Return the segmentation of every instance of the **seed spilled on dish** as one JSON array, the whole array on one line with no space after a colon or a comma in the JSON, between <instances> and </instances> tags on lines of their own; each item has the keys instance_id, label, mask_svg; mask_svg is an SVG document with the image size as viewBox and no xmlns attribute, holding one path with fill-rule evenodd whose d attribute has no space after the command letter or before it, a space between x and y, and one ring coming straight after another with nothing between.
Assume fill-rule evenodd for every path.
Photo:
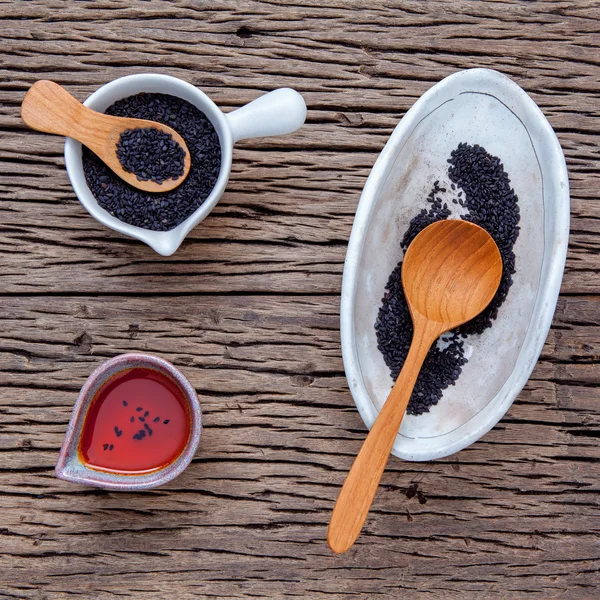
<instances>
[{"instance_id":1,"label":"seed spilled on dish","mask_svg":"<svg viewBox=\"0 0 600 600\"><path fill-rule=\"evenodd\" d=\"M511 187L509 178L499 158L490 155L480 146L461 143L450 155L448 173L450 189L441 186L436 180L427 199L430 209L424 209L412 219L401 243L404 252L416 235L429 224L450 217L452 212L441 198L448 194L466 211L461 218L480 225L491 234L499 248L503 262L503 273L498 292L488 307L479 316L457 329L443 336L438 344L432 347L424 363L407 409L408 414L419 415L426 412L441 399L444 389L456 382L468 360L465 355L464 340L469 334L480 334L491 325L508 293L515 270L515 257L513 248L519 233L519 214L518 199ZM393 270L386 285L386 290L375 325L378 346L395 382L406 358L413 333L412 322L402 287L400 262Z\"/></svg>"}]
</instances>

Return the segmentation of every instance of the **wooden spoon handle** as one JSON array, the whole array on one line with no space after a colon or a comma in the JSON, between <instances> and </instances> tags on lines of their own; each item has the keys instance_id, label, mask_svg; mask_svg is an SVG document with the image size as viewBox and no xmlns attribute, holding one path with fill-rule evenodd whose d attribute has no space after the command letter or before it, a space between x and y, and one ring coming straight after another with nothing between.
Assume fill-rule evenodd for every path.
<instances>
[{"instance_id":1,"label":"wooden spoon handle","mask_svg":"<svg viewBox=\"0 0 600 600\"><path fill-rule=\"evenodd\" d=\"M25 96L21 106L21 116L24 122L33 129L49 133L72 137L81 141L82 128L80 126L80 122L87 109L61 86L51 81L41 80L33 84Z\"/></svg>"},{"instance_id":2,"label":"wooden spoon handle","mask_svg":"<svg viewBox=\"0 0 600 600\"><path fill-rule=\"evenodd\" d=\"M407 358L400 374L352 466L339 495L332 514L328 530L328 545L334 553L343 553L353 545L361 530L375 495L414 387L423 362L431 345L437 336L425 335L426 331L416 329Z\"/></svg>"}]
</instances>

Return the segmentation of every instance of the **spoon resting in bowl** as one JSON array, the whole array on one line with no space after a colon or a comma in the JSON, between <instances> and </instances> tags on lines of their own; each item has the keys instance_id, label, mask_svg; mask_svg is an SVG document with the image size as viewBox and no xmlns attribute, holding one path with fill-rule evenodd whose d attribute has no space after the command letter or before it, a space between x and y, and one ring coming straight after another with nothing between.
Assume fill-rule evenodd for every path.
<instances>
[{"instance_id":1,"label":"spoon resting in bowl","mask_svg":"<svg viewBox=\"0 0 600 600\"><path fill-rule=\"evenodd\" d=\"M412 343L402 370L354 462L337 499L330 521L327 539L330 549L336 553L343 553L351 547L359 535L373 500L403 418L421 367L430 348L440 335L472 319L485 309L496 293L502 274L502 259L497 246L492 237L478 225L462 220L446 220L431 224L417 235L406 251L402 269L402 282L414 327Z\"/></svg>"},{"instance_id":2,"label":"spoon resting in bowl","mask_svg":"<svg viewBox=\"0 0 600 600\"><path fill-rule=\"evenodd\" d=\"M167 192L179 186L188 175L191 164L190 153L183 138L173 129L163 124L149 120L111 116L91 110L82 104L58 84L47 80L40 80L33 84L25 96L21 106L21 117L28 126L36 130L73 138L89 148L118 176L131 186L147 192ZM159 183L151 179L141 180L133 173L124 169L117 155L117 145L127 130L153 129L168 135L183 149L183 174L175 178L169 178ZM145 151L143 145L139 151Z\"/></svg>"}]
</instances>

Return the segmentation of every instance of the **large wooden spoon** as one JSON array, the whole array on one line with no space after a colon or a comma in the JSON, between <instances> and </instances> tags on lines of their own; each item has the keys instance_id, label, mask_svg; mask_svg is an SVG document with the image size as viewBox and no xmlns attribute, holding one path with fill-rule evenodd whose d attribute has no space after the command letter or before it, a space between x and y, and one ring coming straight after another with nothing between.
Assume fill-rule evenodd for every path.
<instances>
[{"instance_id":1,"label":"large wooden spoon","mask_svg":"<svg viewBox=\"0 0 600 600\"><path fill-rule=\"evenodd\" d=\"M502 274L502 262L500 253L493 239L485 230L470 222L459 220L447 220L432 224L419 233L410 245L404 258L402 272L402 283L414 325L413 339L403 369L356 458L342 488L332 514L328 532L328 545L334 553L343 553L351 547L360 533L378 486L423 362L431 346L441 334L474 318L487 306L496 293Z\"/></svg>"},{"instance_id":2,"label":"large wooden spoon","mask_svg":"<svg viewBox=\"0 0 600 600\"><path fill-rule=\"evenodd\" d=\"M95 153L115 174L132 186L147 192L164 192L172 190L183 182L188 175L191 163L190 154L183 138L173 129L165 125L149 120L111 116L91 110L82 104L58 84L47 80L40 80L33 84L25 96L21 108L21 117L28 126L39 131L71 137L82 143ZM181 146L185 153L184 162L184 173L176 179L168 179L160 184L151 180L146 181L138 180L135 174L124 170L116 154L117 144L123 131L138 128L153 128L169 134Z\"/></svg>"}]
</instances>

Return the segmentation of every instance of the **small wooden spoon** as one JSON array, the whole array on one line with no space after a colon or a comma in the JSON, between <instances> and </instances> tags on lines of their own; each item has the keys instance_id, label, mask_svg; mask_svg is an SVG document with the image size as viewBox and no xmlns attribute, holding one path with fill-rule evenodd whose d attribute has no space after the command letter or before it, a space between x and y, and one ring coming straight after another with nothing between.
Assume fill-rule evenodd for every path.
<instances>
[{"instance_id":1,"label":"small wooden spoon","mask_svg":"<svg viewBox=\"0 0 600 600\"><path fill-rule=\"evenodd\" d=\"M403 261L402 282L414 326L413 339L403 368L383 407L357 456L342 488L332 514L328 530L328 545L334 553L343 553L353 545L361 530L376 492L423 362L431 346L441 334L474 318L487 306L496 293L502 274L502 259L494 240L484 229L472 223L461 220L447 220L434 223L420 232L409 246Z\"/></svg>"},{"instance_id":2,"label":"small wooden spoon","mask_svg":"<svg viewBox=\"0 0 600 600\"><path fill-rule=\"evenodd\" d=\"M52 81L40 80L33 84L25 96L21 108L21 117L28 126L39 131L71 137L82 143L95 153L115 174L132 186L147 192L164 192L172 190L182 183L188 175L191 163L190 154L183 138L173 129L163 124L148 120L110 116L92 110L84 106L62 87ZM126 172L122 167L116 154L117 143L125 130L137 128L154 128L169 134L185 150L184 165L184 173L176 179L167 179L161 184L151 180L145 181L138 180L135 174Z\"/></svg>"}]
</instances>

